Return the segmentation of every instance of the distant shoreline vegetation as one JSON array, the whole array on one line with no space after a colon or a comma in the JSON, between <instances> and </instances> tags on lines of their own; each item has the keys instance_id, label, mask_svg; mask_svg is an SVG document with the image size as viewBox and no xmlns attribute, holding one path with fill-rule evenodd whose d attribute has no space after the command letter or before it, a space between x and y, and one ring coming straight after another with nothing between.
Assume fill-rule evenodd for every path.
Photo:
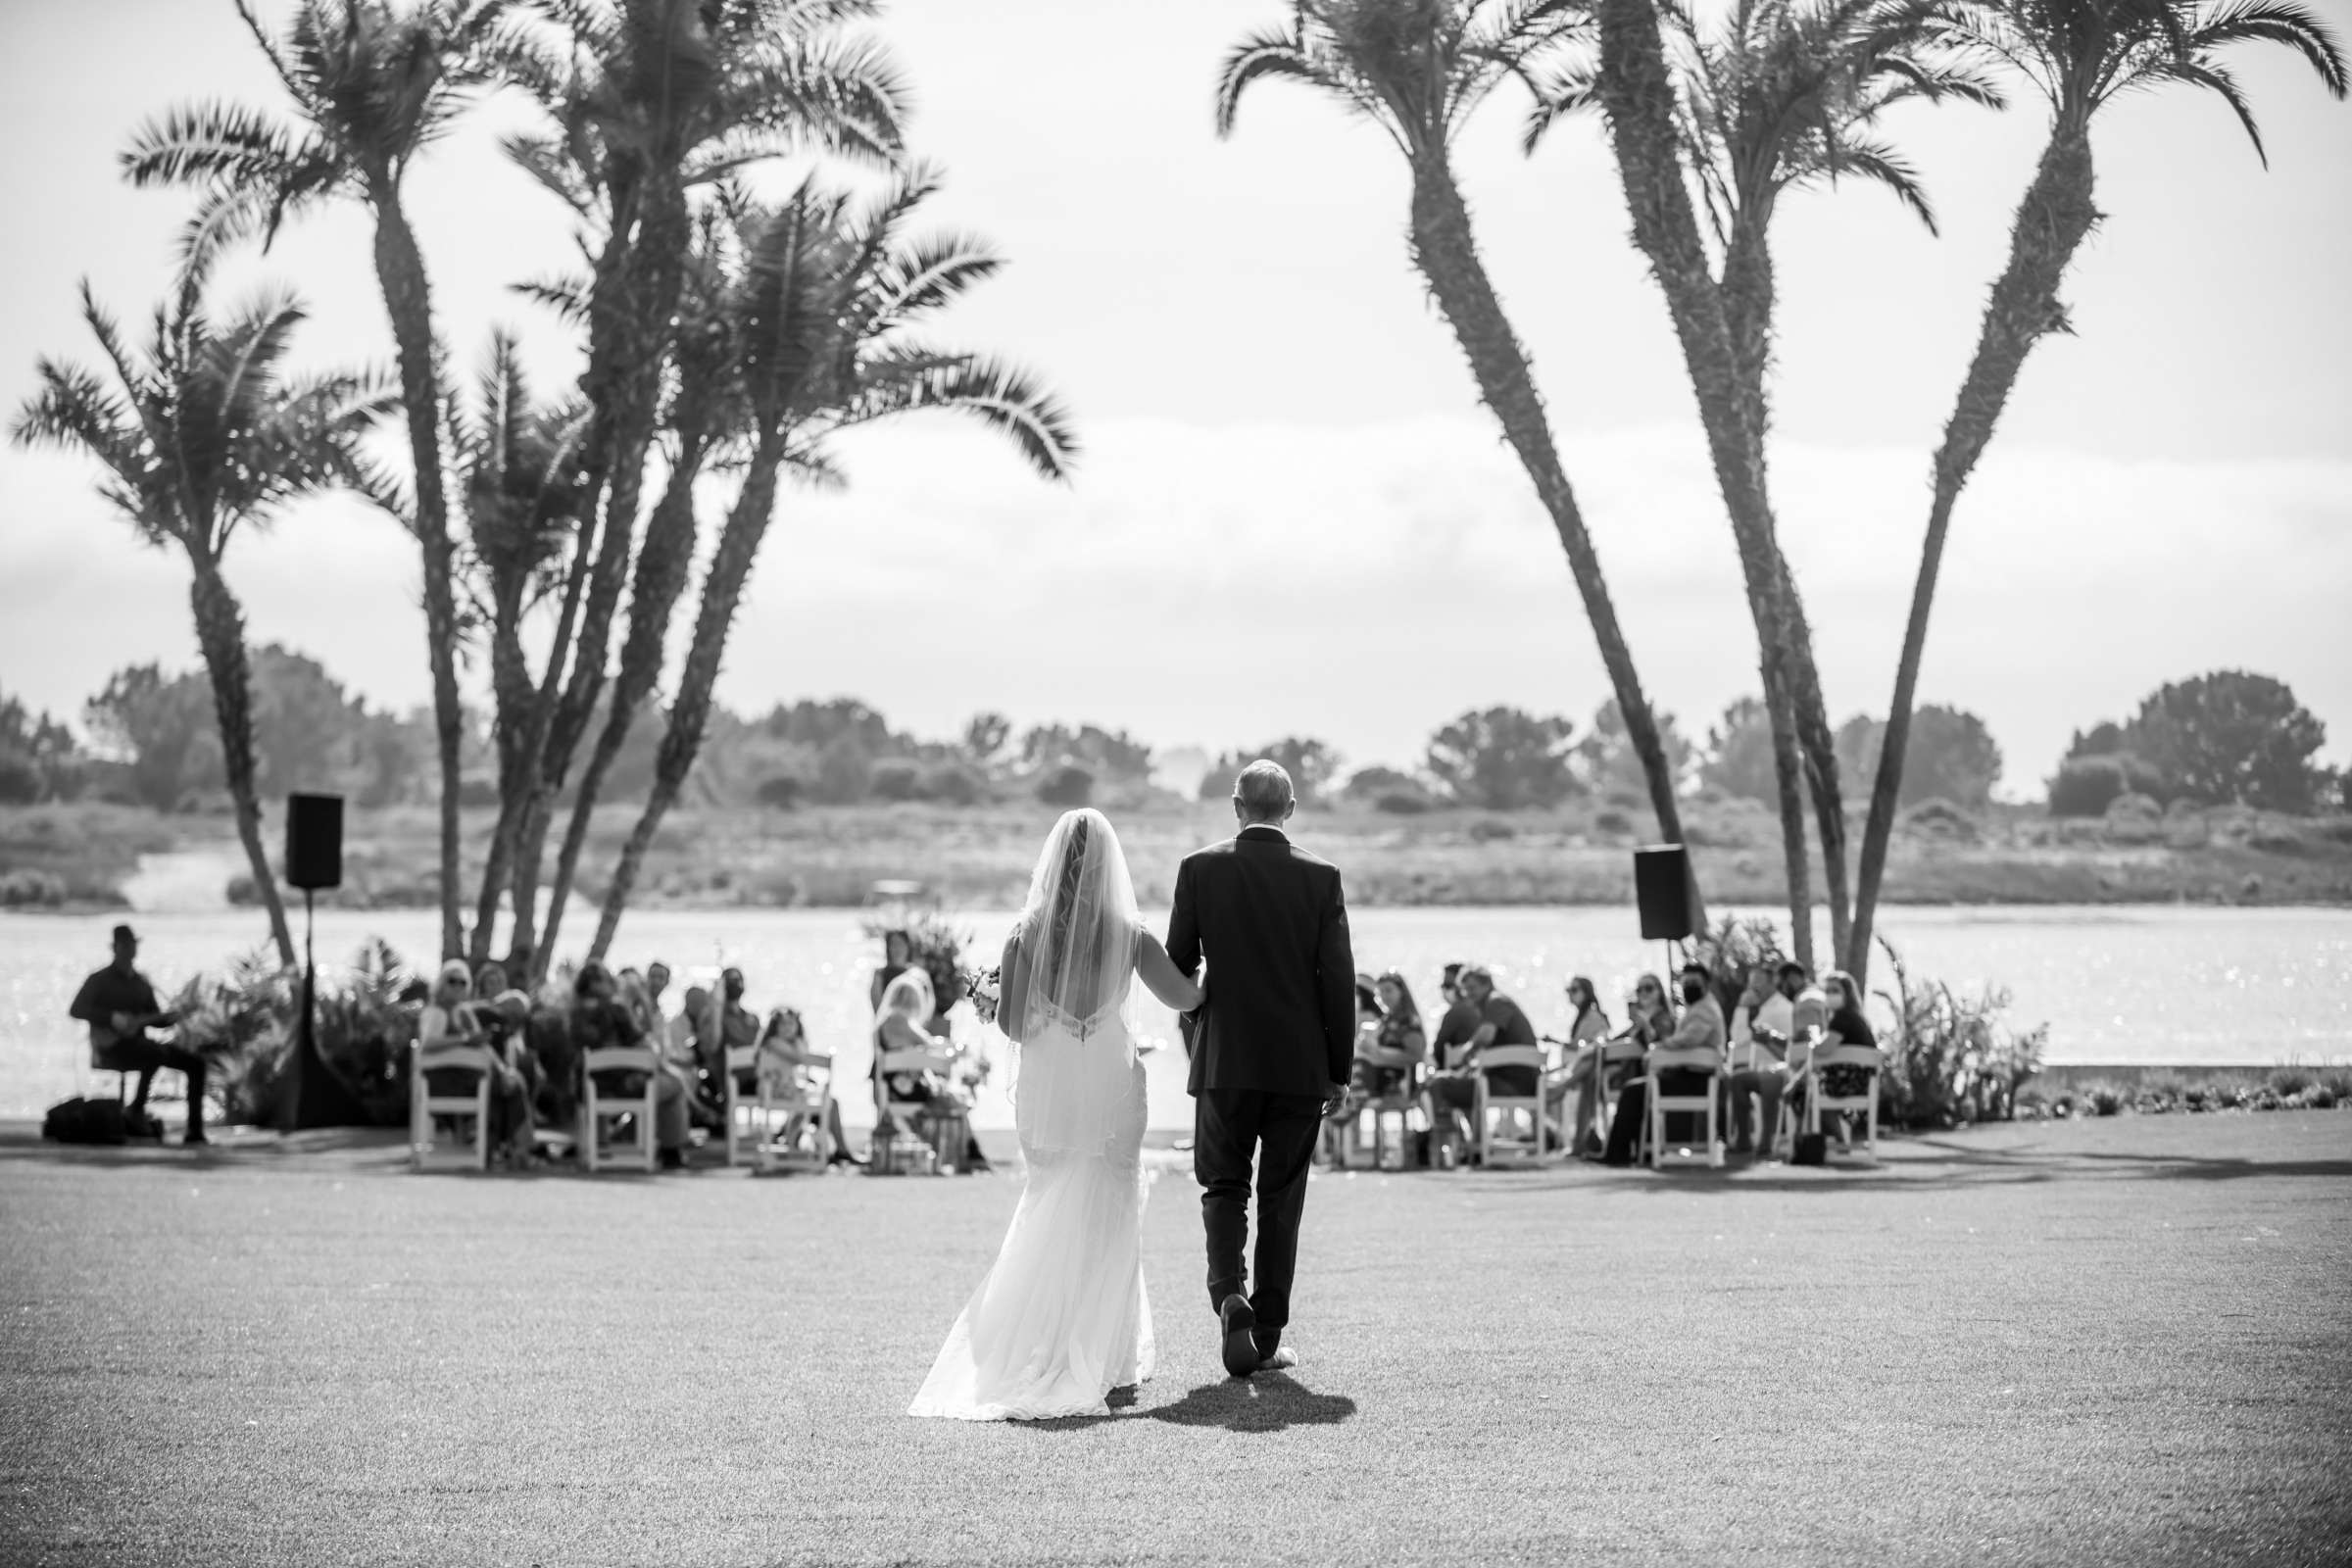
<instances>
[{"instance_id":1,"label":"distant shoreline vegetation","mask_svg":"<svg viewBox=\"0 0 2352 1568\"><path fill-rule=\"evenodd\" d=\"M2352 905L2352 817L2299 818L2236 808L2122 808L2094 818L2052 818L2037 808L1994 805L1972 812L1935 802L1905 814L1890 865L1890 900L1909 905ZM1060 808L1019 800L962 806L924 801L797 808L712 804L678 812L653 841L634 905L646 908L860 906L873 901L877 882L913 882L951 907L1009 907L1020 901L1041 836ZM1642 839L1633 814L1603 797L1507 812L1440 806L1403 815L1346 799L1302 810L1298 835L1347 867L1350 901L1361 906L1630 905L1632 848ZM58 911L120 908L144 855L217 855L223 899L248 901L232 820L220 809L168 813L99 802L0 808L0 907ZM344 887L320 897L322 907L421 909L436 903L436 812L422 805L351 808L347 823ZM1774 816L1766 805L1701 788L1687 804L1686 830L1707 855L1710 897L1721 906L1778 906L1785 897ZM1148 902L1167 898L1166 877L1184 853L1232 830L1224 803L1184 799L1142 783L1096 793L1117 821ZM624 803L598 811L580 866L583 888L597 890L634 817ZM468 810L466 843L477 856L493 813Z\"/></svg>"},{"instance_id":2,"label":"distant shoreline vegetation","mask_svg":"<svg viewBox=\"0 0 2352 1568\"><path fill-rule=\"evenodd\" d=\"M977 713L951 739L918 738L856 698L787 703L752 717L714 707L672 820L650 835L630 902L640 907L860 906L880 882L916 882L942 902L972 907L1018 903L1043 829L1060 809L1091 803L1116 814L1139 866L1166 863L1231 827L1224 802L1234 770L1259 755L1282 761L1301 793L1300 830L1348 865L1351 899L1368 906L1617 905L1631 902L1630 848L1652 837L1642 763L1611 702L1585 723L1501 706L1469 710L1434 730L1413 765L1354 765L1326 740L1293 735L1224 752L1159 751L1125 731L1088 722L1016 726L1001 712ZM2352 830L2339 776L2314 760L2325 733L2281 682L2227 670L2160 687L2130 721L2080 731L2038 807L1993 802L2003 756L1979 715L1932 704L1917 712L1889 866L1888 898L1903 904L2352 904ZM206 676L145 664L118 670L85 708L83 733L0 697L0 908L118 908L145 855L222 852L221 896L239 904L255 897L233 826ZM438 783L431 716L372 710L314 659L272 643L253 653L257 792L272 825L288 790L329 789L351 802L346 886L327 901L345 907L431 907L438 900ZM1709 899L1722 905L1785 905L1788 895L1767 713L1756 698L1738 699L1695 740L1659 715ZM660 724L645 725L612 760L580 848L578 889L601 899L655 780ZM461 786L461 871L478 878L500 804L487 726L475 726ZM1869 771L1883 727L1857 714L1837 735L1850 767Z\"/></svg>"}]
</instances>

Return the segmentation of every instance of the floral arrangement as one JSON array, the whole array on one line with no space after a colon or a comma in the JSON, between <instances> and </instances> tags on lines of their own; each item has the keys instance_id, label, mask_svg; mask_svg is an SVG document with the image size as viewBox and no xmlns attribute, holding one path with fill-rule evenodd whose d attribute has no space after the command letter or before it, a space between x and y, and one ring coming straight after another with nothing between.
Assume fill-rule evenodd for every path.
<instances>
[{"instance_id":1,"label":"floral arrangement","mask_svg":"<svg viewBox=\"0 0 2352 1568\"><path fill-rule=\"evenodd\" d=\"M904 935L909 944L910 961L924 970L931 982L938 1014L944 1014L966 990L969 977L960 960L963 950L973 941L973 932L956 926L948 915L937 911L920 911L894 917L877 917L866 920L861 928L866 936L881 942L894 932Z\"/></svg>"},{"instance_id":2,"label":"floral arrangement","mask_svg":"<svg viewBox=\"0 0 2352 1568\"><path fill-rule=\"evenodd\" d=\"M972 1003L975 1014L983 1024L995 1024L1000 1002L1001 972L998 967L972 974L966 984L965 996Z\"/></svg>"}]
</instances>

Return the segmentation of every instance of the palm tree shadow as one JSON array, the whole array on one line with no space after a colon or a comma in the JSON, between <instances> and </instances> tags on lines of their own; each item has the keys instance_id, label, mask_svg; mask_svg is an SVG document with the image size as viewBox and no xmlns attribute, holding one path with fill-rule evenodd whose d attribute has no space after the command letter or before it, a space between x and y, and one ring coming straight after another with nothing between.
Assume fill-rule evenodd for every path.
<instances>
[{"instance_id":1,"label":"palm tree shadow","mask_svg":"<svg viewBox=\"0 0 2352 1568\"><path fill-rule=\"evenodd\" d=\"M1314 1394L1287 1373L1272 1372L1246 1379L1228 1379L1197 1387L1171 1404L1137 1411L1139 1393L1132 1386L1115 1389L1107 1396L1105 1412L1041 1420L1023 1424L1042 1431L1081 1431L1111 1421L1150 1420L1190 1427L1211 1427L1239 1433L1278 1432L1297 1425L1332 1425L1354 1416L1358 1405L1348 1396Z\"/></svg>"},{"instance_id":2,"label":"palm tree shadow","mask_svg":"<svg viewBox=\"0 0 2352 1568\"><path fill-rule=\"evenodd\" d=\"M1338 1424L1356 1414L1356 1401L1344 1396L1316 1394L1286 1373L1274 1372L1242 1379L1226 1379L1196 1387L1177 1401L1143 1412L1143 1418L1181 1426L1217 1428L1238 1433L1277 1432L1293 1426Z\"/></svg>"}]
</instances>

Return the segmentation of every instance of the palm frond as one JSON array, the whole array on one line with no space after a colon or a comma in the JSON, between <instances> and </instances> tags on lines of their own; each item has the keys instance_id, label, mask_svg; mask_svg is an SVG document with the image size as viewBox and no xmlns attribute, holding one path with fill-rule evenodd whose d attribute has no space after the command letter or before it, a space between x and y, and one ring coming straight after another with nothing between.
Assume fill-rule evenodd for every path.
<instances>
[{"instance_id":1,"label":"palm frond","mask_svg":"<svg viewBox=\"0 0 2352 1568\"><path fill-rule=\"evenodd\" d=\"M1044 391L1025 371L990 358L933 356L939 363L915 373L885 375L860 391L835 423L842 428L911 412L942 411L964 414L1006 435L1033 468L1049 479L1065 480L1079 450L1067 412L1058 400Z\"/></svg>"},{"instance_id":2,"label":"palm frond","mask_svg":"<svg viewBox=\"0 0 2352 1568\"><path fill-rule=\"evenodd\" d=\"M1268 30L1250 35L1229 52L1220 70L1216 90L1214 125L1219 138L1231 136L1241 96L1255 80L1281 78L1312 82L1316 79L1304 47L1298 35Z\"/></svg>"}]
</instances>

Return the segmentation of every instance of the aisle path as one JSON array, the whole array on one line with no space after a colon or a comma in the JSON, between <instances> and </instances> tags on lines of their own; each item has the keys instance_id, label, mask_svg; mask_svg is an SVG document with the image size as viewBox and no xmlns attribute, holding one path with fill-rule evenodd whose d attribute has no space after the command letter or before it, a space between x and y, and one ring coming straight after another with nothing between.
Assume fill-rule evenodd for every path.
<instances>
[{"instance_id":1,"label":"aisle path","mask_svg":"<svg viewBox=\"0 0 2352 1568\"><path fill-rule=\"evenodd\" d=\"M755 1179L717 1169L662 1179L409 1177L381 1144L239 1153L61 1152L0 1133L0 1561L14 1564L1443 1562L2104 1563L2334 1561L2352 1531L2352 1113L2316 1111L2033 1126L1899 1143L1878 1170L1318 1177L1309 1200L1296 1376L1226 1382L1200 1294L1196 1190L1177 1172L1152 1195L1146 1238L1164 1364L1133 1405L1103 1419L1022 1428L913 1423L900 1414L1011 1207L1012 1180Z\"/></svg>"}]
</instances>

